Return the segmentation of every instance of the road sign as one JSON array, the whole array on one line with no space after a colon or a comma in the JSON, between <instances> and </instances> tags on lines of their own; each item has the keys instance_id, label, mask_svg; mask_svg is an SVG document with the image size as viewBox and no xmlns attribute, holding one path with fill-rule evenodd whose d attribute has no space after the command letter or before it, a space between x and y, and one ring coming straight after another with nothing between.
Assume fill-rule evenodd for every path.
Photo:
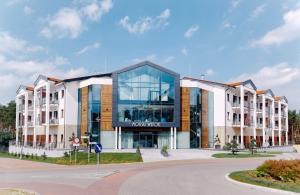
<instances>
[{"instance_id":1,"label":"road sign","mask_svg":"<svg viewBox=\"0 0 300 195\"><path fill-rule=\"evenodd\" d=\"M80 139L76 137L73 141L73 146L76 147L80 146Z\"/></svg>"},{"instance_id":2,"label":"road sign","mask_svg":"<svg viewBox=\"0 0 300 195\"><path fill-rule=\"evenodd\" d=\"M101 143L99 143L95 145L95 152L97 153L101 153L102 149L102 147Z\"/></svg>"}]
</instances>

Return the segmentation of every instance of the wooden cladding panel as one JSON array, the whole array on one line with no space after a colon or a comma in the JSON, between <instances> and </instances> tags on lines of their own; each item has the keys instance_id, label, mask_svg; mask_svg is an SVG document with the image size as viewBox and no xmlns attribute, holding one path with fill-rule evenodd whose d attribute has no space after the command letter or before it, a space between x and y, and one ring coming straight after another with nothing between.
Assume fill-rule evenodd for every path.
<instances>
[{"instance_id":1,"label":"wooden cladding panel","mask_svg":"<svg viewBox=\"0 0 300 195\"><path fill-rule=\"evenodd\" d=\"M80 132L81 136L85 135L85 131L86 133L88 129L87 127L88 114L87 115L88 111L88 87L83 87L81 90L81 97L82 95L81 100L81 125Z\"/></svg>"},{"instance_id":2,"label":"wooden cladding panel","mask_svg":"<svg viewBox=\"0 0 300 195\"><path fill-rule=\"evenodd\" d=\"M208 129L209 131L208 122L208 91L202 89L202 126L201 143L201 147L204 148L208 148Z\"/></svg>"},{"instance_id":3,"label":"wooden cladding panel","mask_svg":"<svg viewBox=\"0 0 300 195\"><path fill-rule=\"evenodd\" d=\"M101 90L101 130L112 130L112 85L102 85Z\"/></svg>"},{"instance_id":4,"label":"wooden cladding panel","mask_svg":"<svg viewBox=\"0 0 300 195\"><path fill-rule=\"evenodd\" d=\"M181 87L181 131L189 131L190 127L190 88L186 87Z\"/></svg>"}]
</instances>

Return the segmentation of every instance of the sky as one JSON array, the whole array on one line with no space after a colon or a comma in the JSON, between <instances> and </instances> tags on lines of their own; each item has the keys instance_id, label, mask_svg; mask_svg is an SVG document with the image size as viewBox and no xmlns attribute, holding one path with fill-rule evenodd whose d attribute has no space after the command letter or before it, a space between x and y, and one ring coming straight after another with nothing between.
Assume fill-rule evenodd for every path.
<instances>
[{"instance_id":1,"label":"sky","mask_svg":"<svg viewBox=\"0 0 300 195\"><path fill-rule=\"evenodd\" d=\"M228 82L252 79L259 89L271 89L278 96L286 96L289 101L289 108L300 110L300 0L294 0L192 0L188 1L160 0L143 1L137 0L77 0L69 1L53 0L49 1L31 0L0 0L0 103L4 104L15 99L16 91L20 84L31 85L37 78L39 74L56 77L61 79L98 73L110 72L139 62L144 60L148 60L180 73L181 77L188 76L198 78L205 74L205 79L220 82Z\"/></svg>"}]
</instances>

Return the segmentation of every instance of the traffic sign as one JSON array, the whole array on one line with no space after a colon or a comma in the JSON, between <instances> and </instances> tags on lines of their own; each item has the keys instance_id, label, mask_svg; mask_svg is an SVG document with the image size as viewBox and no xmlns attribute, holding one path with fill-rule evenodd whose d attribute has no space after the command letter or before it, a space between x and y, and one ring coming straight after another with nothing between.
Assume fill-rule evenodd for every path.
<instances>
[{"instance_id":1,"label":"traffic sign","mask_svg":"<svg viewBox=\"0 0 300 195\"><path fill-rule=\"evenodd\" d=\"M97 153L101 153L102 149L102 147L101 143L99 143L95 145L95 152Z\"/></svg>"},{"instance_id":2,"label":"traffic sign","mask_svg":"<svg viewBox=\"0 0 300 195\"><path fill-rule=\"evenodd\" d=\"M80 146L80 140L77 136L73 141L73 146L76 147Z\"/></svg>"}]
</instances>

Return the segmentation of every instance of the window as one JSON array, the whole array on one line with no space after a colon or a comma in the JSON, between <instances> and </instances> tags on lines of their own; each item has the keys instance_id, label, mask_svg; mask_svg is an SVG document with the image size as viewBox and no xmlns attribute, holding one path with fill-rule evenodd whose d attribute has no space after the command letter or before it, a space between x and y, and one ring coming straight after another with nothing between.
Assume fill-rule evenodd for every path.
<instances>
[{"instance_id":1,"label":"window","mask_svg":"<svg viewBox=\"0 0 300 195\"><path fill-rule=\"evenodd\" d=\"M52 97L53 97L51 92L50 95L50 101L52 101Z\"/></svg>"},{"instance_id":2,"label":"window","mask_svg":"<svg viewBox=\"0 0 300 195\"><path fill-rule=\"evenodd\" d=\"M236 103L237 101L237 96L233 95L233 103Z\"/></svg>"},{"instance_id":3,"label":"window","mask_svg":"<svg viewBox=\"0 0 300 195\"><path fill-rule=\"evenodd\" d=\"M64 90L61 90L61 98L64 98Z\"/></svg>"},{"instance_id":4,"label":"window","mask_svg":"<svg viewBox=\"0 0 300 195\"><path fill-rule=\"evenodd\" d=\"M244 96L244 101L248 101L248 96Z\"/></svg>"},{"instance_id":5,"label":"window","mask_svg":"<svg viewBox=\"0 0 300 195\"><path fill-rule=\"evenodd\" d=\"M63 134L61 134L61 142L63 142Z\"/></svg>"},{"instance_id":6,"label":"window","mask_svg":"<svg viewBox=\"0 0 300 195\"><path fill-rule=\"evenodd\" d=\"M55 92L54 95L54 99L57 100L58 100L58 92Z\"/></svg>"},{"instance_id":7,"label":"window","mask_svg":"<svg viewBox=\"0 0 300 195\"><path fill-rule=\"evenodd\" d=\"M227 101L230 102L230 94L227 94Z\"/></svg>"},{"instance_id":8,"label":"window","mask_svg":"<svg viewBox=\"0 0 300 195\"><path fill-rule=\"evenodd\" d=\"M61 109L61 118L64 118L64 109Z\"/></svg>"},{"instance_id":9,"label":"window","mask_svg":"<svg viewBox=\"0 0 300 195\"><path fill-rule=\"evenodd\" d=\"M230 112L227 112L227 120L230 120Z\"/></svg>"},{"instance_id":10,"label":"window","mask_svg":"<svg viewBox=\"0 0 300 195\"><path fill-rule=\"evenodd\" d=\"M175 78L171 75L167 73L147 65L145 65L129 71L123 72L118 75L118 122L129 122L133 121L140 122L174 122L174 111L175 107L174 103L175 95ZM95 93L98 95L99 93Z\"/></svg>"},{"instance_id":11,"label":"window","mask_svg":"<svg viewBox=\"0 0 300 195\"><path fill-rule=\"evenodd\" d=\"M57 119L58 117L58 112L56 111L54 111L54 119Z\"/></svg>"}]
</instances>

